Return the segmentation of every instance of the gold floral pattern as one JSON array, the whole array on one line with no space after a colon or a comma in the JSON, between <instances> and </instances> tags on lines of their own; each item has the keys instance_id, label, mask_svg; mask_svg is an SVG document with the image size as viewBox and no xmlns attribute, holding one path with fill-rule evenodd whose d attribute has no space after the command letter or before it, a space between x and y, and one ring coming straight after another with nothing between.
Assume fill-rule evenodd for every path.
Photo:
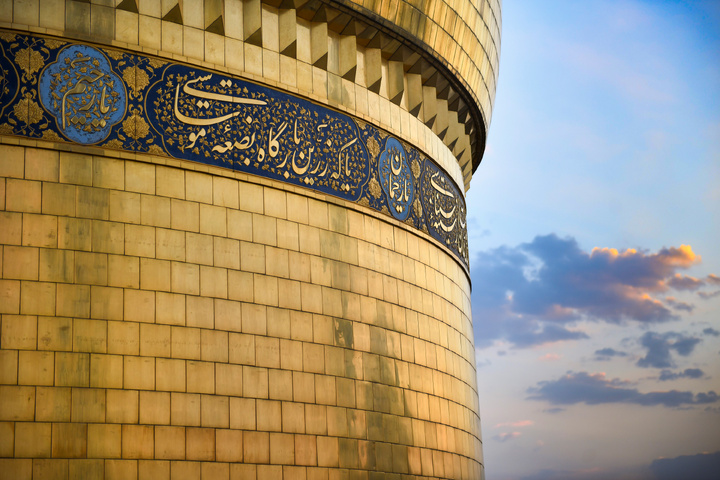
<instances>
[{"instance_id":1,"label":"gold floral pattern","mask_svg":"<svg viewBox=\"0 0 720 480\"><path fill-rule=\"evenodd\" d=\"M20 66L24 73L24 79L27 79L32 76L44 66L44 60L41 54L35 50L29 47L27 47L18 51L15 56L15 62Z\"/></svg>"},{"instance_id":2,"label":"gold floral pattern","mask_svg":"<svg viewBox=\"0 0 720 480\"><path fill-rule=\"evenodd\" d=\"M117 139L112 139L104 144L103 147L116 149L121 150L123 149L123 144Z\"/></svg>"},{"instance_id":3,"label":"gold floral pattern","mask_svg":"<svg viewBox=\"0 0 720 480\"><path fill-rule=\"evenodd\" d=\"M372 159L376 158L380 151L380 147L377 141L374 137L370 137L368 141L367 142L367 148L370 155Z\"/></svg>"},{"instance_id":4,"label":"gold floral pattern","mask_svg":"<svg viewBox=\"0 0 720 480\"><path fill-rule=\"evenodd\" d=\"M106 50L105 53L111 58L115 60L119 60L124 58L125 55L124 52L116 50Z\"/></svg>"},{"instance_id":5,"label":"gold floral pattern","mask_svg":"<svg viewBox=\"0 0 720 480\"><path fill-rule=\"evenodd\" d=\"M42 138L47 140L56 141L62 141L63 139L57 133L52 130L47 129L42 131Z\"/></svg>"},{"instance_id":6,"label":"gold floral pattern","mask_svg":"<svg viewBox=\"0 0 720 480\"><path fill-rule=\"evenodd\" d=\"M57 40L51 39L45 39L44 42L46 47L50 49L57 49L66 44L66 42L62 42Z\"/></svg>"},{"instance_id":7,"label":"gold floral pattern","mask_svg":"<svg viewBox=\"0 0 720 480\"><path fill-rule=\"evenodd\" d=\"M421 173L421 169L419 163L417 159L413 159L411 165L411 170L413 175L415 179L419 179Z\"/></svg>"},{"instance_id":8,"label":"gold floral pattern","mask_svg":"<svg viewBox=\"0 0 720 480\"><path fill-rule=\"evenodd\" d=\"M126 135L135 140L146 137L149 132L149 126L142 117L137 109L133 109L132 114L122 122L123 129Z\"/></svg>"},{"instance_id":9,"label":"gold floral pattern","mask_svg":"<svg viewBox=\"0 0 720 480\"><path fill-rule=\"evenodd\" d=\"M158 145L152 144L149 148L149 153L150 153L163 156L167 156L166 152L160 147Z\"/></svg>"},{"instance_id":10,"label":"gold floral pattern","mask_svg":"<svg viewBox=\"0 0 720 480\"><path fill-rule=\"evenodd\" d=\"M423 211L422 204L419 199L420 198L416 198L413 204L413 206L415 213L418 217L422 218L423 214Z\"/></svg>"},{"instance_id":11,"label":"gold floral pattern","mask_svg":"<svg viewBox=\"0 0 720 480\"><path fill-rule=\"evenodd\" d=\"M43 110L32 98L32 93L26 93L20 101L14 105L13 112L18 119L25 121L29 126L39 122L43 117Z\"/></svg>"},{"instance_id":12,"label":"gold floral pattern","mask_svg":"<svg viewBox=\"0 0 720 480\"><path fill-rule=\"evenodd\" d=\"M167 65L167 62L165 62L152 58L151 57L148 61L149 67L152 69L157 69L163 67Z\"/></svg>"},{"instance_id":13,"label":"gold floral pattern","mask_svg":"<svg viewBox=\"0 0 720 480\"><path fill-rule=\"evenodd\" d=\"M146 72L136 66L130 66L125 68L122 74L124 82L132 89L131 96L137 98L141 96L141 92L149 83L149 78Z\"/></svg>"},{"instance_id":14,"label":"gold floral pattern","mask_svg":"<svg viewBox=\"0 0 720 480\"><path fill-rule=\"evenodd\" d=\"M373 174L373 176L369 182L368 187L370 192L372 196L376 198L376 199L381 197L382 193L382 189L380 184L376 177Z\"/></svg>"}]
</instances>

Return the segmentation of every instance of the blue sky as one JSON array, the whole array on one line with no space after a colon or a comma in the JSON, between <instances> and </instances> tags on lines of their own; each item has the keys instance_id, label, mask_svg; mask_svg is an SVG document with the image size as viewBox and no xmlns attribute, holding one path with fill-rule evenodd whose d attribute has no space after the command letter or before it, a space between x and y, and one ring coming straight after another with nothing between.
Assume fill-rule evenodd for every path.
<instances>
[{"instance_id":1,"label":"blue sky","mask_svg":"<svg viewBox=\"0 0 720 480\"><path fill-rule=\"evenodd\" d=\"M720 292L720 2L566 1L516 1L504 1L500 78L485 157L474 176L468 196L473 306L487 480L703 478L702 473L720 469ZM685 477L673 477L679 467Z\"/></svg>"}]
</instances>

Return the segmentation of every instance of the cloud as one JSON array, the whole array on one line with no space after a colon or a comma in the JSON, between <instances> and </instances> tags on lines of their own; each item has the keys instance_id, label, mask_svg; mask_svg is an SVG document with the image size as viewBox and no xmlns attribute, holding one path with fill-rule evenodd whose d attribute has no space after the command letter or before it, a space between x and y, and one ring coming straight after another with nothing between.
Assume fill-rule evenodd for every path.
<instances>
[{"instance_id":1,"label":"cloud","mask_svg":"<svg viewBox=\"0 0 720 480\"><path fill-rule=\"evenodd\" d=\"M608 360L612 357L626 357L628 354L624 352L616 350L607 346L606 348L600 349L595 351L595 354L598 360Z\"/></svg>"},{"instance_id":2,"label":"cloud","mask_svg":"<svg viewBox=\"0 0 720 480\"><path fill-rule=\"evenodd\" d=\"M560 359L561 355L554 353L548 353L544 355L539 357L538 356L538 360L543 361L555 361Z\"/></svg>"},{"instance_id":3,"label":"cloud","mask_svg":"<svg viewBox=\"0 0 720 480\"><path fill-rule=\"evenodd\" d=\"M498 434L492 437L494 439L500 442L504 442L508 441L513 440L520 437L522 435L521 432L520 432L514 431L516 432L507 432Z\"/></svg>"},{"instance_id":4,"label":"cloud","mask_svg":"<svg viewBox=\"0 0 720 480\"><path fill-rule=\"evenodd\" d=\"M696 290L706 283L702 280L694 277L686 276L677 273L667 281L668 286L676 290Z\"/></svg>"},{"instance_id":5,"label":"cloud","mask_svg":"<svg viewBox=\"0 0 720 480\"><path fill-rule=\"evenodd\" d=\"M673 372L669 370L662 370L659 379L661 381L665 381L674 380L680 378L689 378L696 379L704 377L704 373L701 369L695 368L689 368L681 372Z\"/></svg>"},{"instance_id":6,"label":"cloud","mask_svg":"<svg viewBox=\"0 0 720 480\"><path fill-rule=\"evenodd\" d=\"M684 302L676 300L674 297L665 297L665 303L670 306L674 309L680 311L684 311L691 312L695 307L694 305Z\"/></svg>"},{"instance_id":7,"label":"cloud","mask_svg":"<svg viewBox=\"0 0 720 480\"><path fill-rule=\"evenodd\" d=\"M520 420L522 421L509 422L499 423L494 426L494 428L509 427L518 428L523 427L530 426L534 425L534 421L530 420Z\"/></svg>"},{"instance_id":8,"label":"cloud","mask_svg":"<svg viewBox=\"0 0 720 480\"><path fill-rule=\"evenodd\" d=\"M666 458L654 460L650 465L650 469L655 476L655 480L683 480L687 479L700 480L716 480L720 469L720 452L713 453L704 453L693 455L685 455L672 458Z\"/></svg>"},{"instance_id":9,"label":"cloud","mask_svg":"<svg viewBox=\"0 0 720 480\"><path fill-rule=\"evenodd\" d=\"M618 480L651 480L647 465L641 467L601 468L597 467L593 468L571 470L551 469L542 469L529 475L520 477L520 480L605 480L609 479Z\"/></svg>"},{"instance_id":10,"label":"cloud","mask_svg":"<svg viewBox=\"0 0 720 480\"><path fill-rule=\"evenodd\" d=\"M655 406L676 407L684 405L707 404L717 402L720 398L714 391L695 394L689 391L679 391L675 390L660 392L641 393L636 388L629 388L629 382L618 379L607 380L605 373L590 374L586 372L569 372L558 380L539 382L536 387L528 388L528 399L546 401L553 405L571 405L579 403L590 405L617 403L633 404L645 406Z\"/></svg>"},{"instance_id":11,"label":"cloud","mask_svg":"<svg viewBox=\"0 0 720 480\"><path fill-rule=\"evenodd\" d=\"M676 366L672 359L672 350L683 356L687 356L691 354L697 344L701 342L701 338L686 336L680 333L672 332L667 332L662 334L654 332L646 332L640 339L640 344L648 350L646 356L638 360L637 365L641 367L667 368Z\"/></svg>"},{"instance_id":12,"label":"cloud","mask_svg":"<svg viewBox=\"0 0 720 480\"><path fill-rule=\"evenodd\" d=\"M698 296L706 300L718 296L720 296L720 290L713 292L698 292Z\"/></svg>"},{"instance_id":13,"label":"cloud","mask_svg":"<svg viewBox=\"0 0 720 480\"><path fill-rule=\"evenodd\" d=\"M557 341L589 338L583 331L571 328L573 323L582 319L618 323L630 320L649 324L677 319L676 309L686 309L691 306L673 300L672 305L665 303L654 296L672 288L668 283L679 269L687 268L701 260L689 246L663 248L655 254L631 249L621 252L615 249L597 248L588 253L582 250L574 238L561 238L553 234L537 237L531 242L512 247L505 246L478 253L472 263L474 321L477 325L477 346L487 347L495 340L503 339L517 347L528 347Z\"/></svg>"},{"instance_id":14,"label":"cloud","mask_svg":"<svg viewBox=\"0 0 720 480\"><path fill-rule=\"evenodd\" d=\"M720 336L720 331L710 327L703 329L703 334L707 335L711 335L715 337L716 337Z\"/></svg>"},{"instance_id":15,"label":"cloud","mask_svg":"<svg viewBox=\"0 0 720 480\"><path fill-rule=\"evenodd\" d=\"M704 284L716 286L720 286L720 277L714 274L709 274L703 282ZM713 292L698 292L698 296L706 300L720 295L720 290Z\"/></svg>"}]
</instances>

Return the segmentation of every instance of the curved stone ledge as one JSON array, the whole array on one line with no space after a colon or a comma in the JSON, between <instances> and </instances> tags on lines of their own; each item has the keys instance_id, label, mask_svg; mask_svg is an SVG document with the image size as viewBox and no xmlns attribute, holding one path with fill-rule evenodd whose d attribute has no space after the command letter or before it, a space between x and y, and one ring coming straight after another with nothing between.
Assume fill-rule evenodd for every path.
<instances>
[{"instance_id":1,"label":"curved stone ledge","mask_svg":"<svg viewBox=\"0 0 720 480\"><path fill-rule=\"evenodd\" d=\"M449 175L422 152L370 124L293 95L214 72L113 49L99 48L47 38L4 32L0 36L0 66L3 72L0 100L0 133L60 142L94 145L102 148L161 155L215 165L290 183L359 203L426 232L447 247L467 270L468 264L464 195Z\"/></svg>"}]
</instances>

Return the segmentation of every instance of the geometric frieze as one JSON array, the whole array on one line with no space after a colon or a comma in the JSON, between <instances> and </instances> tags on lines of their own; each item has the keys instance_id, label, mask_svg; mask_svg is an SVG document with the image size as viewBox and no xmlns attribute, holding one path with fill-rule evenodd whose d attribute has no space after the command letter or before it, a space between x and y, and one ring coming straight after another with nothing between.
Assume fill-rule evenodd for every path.
<instances>
[{"instance_id":1,"label":"geometric frieze","mask_svg":"<svg viewBox=\"0 0 720 480\"><path fill-rule=\"evenodd\" d=\"M370 124L303 98L221 73L115 49L0 31L0 134L12 135L171 157L223 167L297 185L364 205L426 232L450 249L462 264L468 269L466 210L463 194L449 176L421 151Z\"/></svg>"}]
</instances>

